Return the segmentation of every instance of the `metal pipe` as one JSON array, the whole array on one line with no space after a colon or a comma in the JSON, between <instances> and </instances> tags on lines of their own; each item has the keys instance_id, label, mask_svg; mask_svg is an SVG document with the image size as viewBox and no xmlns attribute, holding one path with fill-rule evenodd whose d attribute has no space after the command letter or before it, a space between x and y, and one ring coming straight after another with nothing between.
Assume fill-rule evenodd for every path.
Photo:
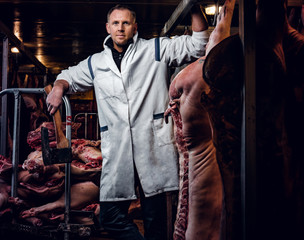
<instances>
[{"instance_id":1,"label":"metal pipe","mask_svg":"<svg viewBox=\"0 0 304 240\"><path fill-rule=\"evenodd\" d=\"M243 44L244 58L244 76L245 82L243 90L243 113L242 136L241 165L241 178L242 224L242 239L247 240L255 239L259 236L255 236L256 230L256 211L257 207L256 196L257 192L256 187L256 121L256 79L255 64L256 60L255 49L255 43L256 37L255 28L256 24L255 11L256 7L255 0L239 0L239 30L241 39Z\"/></svg>"},{"instance_id":2,"label":"metal pipe","mask_svg":"<svg viewBox=\"0 0 304 240\"><path fill-rule=\"evenodd\" d=\"M64 214L65 223L64 240L68 240L69 239L69 235L70 229L69 230L70 213L71 209L70 208L71 198L70 185L71 185L70 181L71 171L71 167L70 163L66 163L65 166L65 172L66 170L65 177L65 216ZM68 139L69 143L69 147L71 147L71 125L72 115L71 110L70 103L67 97L65 95L63 98L63 102L65 103L66 117L66 138Z\"/></svg>"},{"instance_id":3,"label":"metal pipe","mask_svg":"<svg viewBox=\"0 0 304 240\"><path fill-rule=\"evenodd\" d=\"M1 140L0 153L4 156L6 156L6 149L7 129L7 96L2 97L1 108L1 117L0 121L1 127ZM8 39L6 36L3 40L3 44L2 63L2 90L7 89L8 75L8 52L9 44Z\"/></svg>"},{"instance_id":4,"label":"metal pipe","mask_svg":"<svg viewBox=\"0 0 304 240\"><path fill-rule=\"evenodd\" d=\"M12 160L12 164L13 172L12 170L11 196L13 197L17 197L17 177L18 173L19 155L19 145L20 125L20 112L21 100L21 96L18 90L14 91L15 102L14 107L14 118L13 137L13 145Z\"/></svg>"},{"instance_id":5,"label":"metal pipe","mask_svg":"<svg viewBox=\"0 0 304 240\"><path fill-rule=\"evenodd\" d=\"M81 115L85 115L85 134L84 138L87 138L87 131L88 119L87 121L88 115L96 115L97 119L96 120L96 139L99 139L99 125L98 114L96 113L79 113L75 115L74 118L74 122L76 122L77 117Z\"/></svg>"},{"instance_id":6,"label":"metal pipe","mask_svg":"<svg viewBox=\"0 0 304 240\"><path fill-rule=\"evenodd\" d=\"M88 115L89 114L85 113L85 139L87 139L87 126L88 120L87 119Z\"/></svg>"},{"instance_id":7,"label":"metal pipe","mask_svg":"<svg viewBox=\"0 0 304 240\"><path fill-rule=\"evenodd\" d=\"M169 19L165 24L160 34L160 36L167 36L171 34L171 33L175 28L184 18L188 13L192 7L194 5L200 1L196 0L182 0L177 7Z\"/></svg>"}]
</instances>

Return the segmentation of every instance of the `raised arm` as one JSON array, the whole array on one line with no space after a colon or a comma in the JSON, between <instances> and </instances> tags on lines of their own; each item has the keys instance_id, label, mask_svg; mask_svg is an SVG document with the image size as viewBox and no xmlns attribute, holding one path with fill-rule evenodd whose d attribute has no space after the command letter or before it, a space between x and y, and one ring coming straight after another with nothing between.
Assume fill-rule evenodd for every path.
<instances>
[{"instance_id":1,"label":"raised arm","mask_svg":"<svg viewBox=\"0 0 304 240\"><path fill-rule=\"evenodd\" d=\"M208 23L207 19L205 15L202 11L199 5L194 5L192 9L191 8L192 26L192 31L199 32L203 31L208 29Z\"/></svg>"},{"instance_id":2,"label":"raised arm","mask_svg":"<svg viewBox=\"0 0 304 240\"><path fill-rule=\"evenodd\" d=\"M63 80L56 80L53 87L51 92L48 95L46 101L47 107L50 114L53 115L61 104L62 104L62 98L64 94L69 88L69 84L67 81Z\"/></svg>"}]
</instances>

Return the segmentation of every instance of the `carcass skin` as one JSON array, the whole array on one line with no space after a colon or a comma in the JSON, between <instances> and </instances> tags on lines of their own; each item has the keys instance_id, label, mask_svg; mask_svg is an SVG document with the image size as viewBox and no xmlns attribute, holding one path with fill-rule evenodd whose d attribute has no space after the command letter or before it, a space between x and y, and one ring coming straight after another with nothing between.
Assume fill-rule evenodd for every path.
<instances>
[{"instance_id":1,"label":"carcass skin","mask_svg":"<svg viewBox=\"0 0 304 240\"><path fill-rule=\"evenodd\" d=\"M175 110L179 108L180 116L178 113L172 118L177 121L176 117L180 117L182 121L182 132L183 136L180 136L185 143L189 158L185 157L184 161L188 161L188 186L189 196L187 209L187 205L179 209L179 212L189 212L184 216L188 221L185 239L198 239L202 236L207 237L204 239L219 239L222 208L223 188L219 168L216 159L216 150L212 140L212 132L210 126L208 114L201 103L201 94L207 86L203 83L202 76L198 81L197 73L202 71L202 61L198 60L196 63L192 64L179 74L172 83L170 89L170 96L174 99L171 103ZM178 219L182 215L178 214L178 218L176 224L176 230L175 239L182 239L183 231L179 225L184 220ZM183 155L184 151L179 147L179 152ZM182 96L175 95L182 91ZM182 194L187 189L181 189ZM184 198L186 196L181 196L180 199ZM176 143L180 144L179 139ZM171 111L172 115L176 114Z\"/></svg>"},{"instance_id":2,"label":"carcass skin","mask_svg":"<svg viewBox=\"0 0 304 240\"><path fill-rule=\"evenodd\" d=\"M0 211L4 209L3 208L7 207L6 206L8 201L11 188L4 180L0 179ZM1 213L0 215L1 217Z\"/></svg>"},{"instance_id":3,"label":"carcass skin","mask_svg":"<svg viewBox=\"0 0 304 240\"><path fill-rule=\"evenodd\" d=\"M71 209L79 210L80 209L92 203L94 203L98 201L99 188L93 183L91 182L80 182L82 183L78 183L71 186ZM59 211L63 211L65 207L65 195L63 194L57 201L51 202L41 206L32 208L28 210L21 212L20 216L23 218L33 217L37 217L43 213Z\"/></svg>"},{"instance_id":4,"label":"carcass skin","mask_svg":"<svg viewBox=\"0 0 304 240\"><path fill-rule=\"evenodd\" d=\"M226 1L218 20L218 24L212 33L206 51L208 55L201 58L187 67L177 75L170 86L169 94L171 99L170 106L165 115L171 114L175 123L175 135L180 155L181 177L179 203L177 217L175 224L174 239L206 239L211 240L225 239L234 240L241 239L240 232L240 146L242 107L241 93L242 85L242 46L238 35L230 37L230 27L235 1Z\"/></svg>"}]
</instances>

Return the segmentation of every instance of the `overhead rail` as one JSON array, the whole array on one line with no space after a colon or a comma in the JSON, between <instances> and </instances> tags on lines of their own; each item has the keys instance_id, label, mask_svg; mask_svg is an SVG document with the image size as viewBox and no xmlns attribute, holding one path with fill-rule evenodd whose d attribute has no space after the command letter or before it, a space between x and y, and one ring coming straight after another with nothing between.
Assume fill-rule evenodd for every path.
<instances>
[{"instance_id":1,"label":"overhead rail","mask_svg":"<svg viewBox=\"0 0 304 240\"><path fill-rule=\"evenodd\" d=\"M198 0L182 0L177 7L169 19L165 24L160 34L161 37L170 35L176 27L184 18L189 12L192 7L199 2L202 2Z\"/></svg>"},{"instance_id":2,"label":"overhead rail","mask_svg":"<svg viewBox=\"0 0 304 240\"><path fill-rule=\"evenodd\" d=\"M46 74L48 73L48 69L29 51L24 45L24 43L17 38L1 20L0 22L0 31L6 35L10 42L12 42L18 50L28 58L37 68L41 70L42 74Z\"/></svg>"}]
</instances>

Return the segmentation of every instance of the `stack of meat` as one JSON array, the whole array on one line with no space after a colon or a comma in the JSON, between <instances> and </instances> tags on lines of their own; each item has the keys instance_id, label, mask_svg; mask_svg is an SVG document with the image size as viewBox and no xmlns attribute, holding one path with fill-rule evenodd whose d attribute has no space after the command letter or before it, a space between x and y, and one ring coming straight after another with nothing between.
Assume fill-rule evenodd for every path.
<instances>
[{"instance_id":1,"label":"stack of meat","mask_svg":"<svg viewBox=\"0 0 304 240\"><path fill-rule=\"evenodd\" d=\"M56 225L64 220L65 200L65 194L64 190L65 182L65 164L57 164L46 166L43 164L41 144L41 127L47 127L49 131L49 135L50 147L56 147L54 125L50 122L44 122L35 130L28 133L27 142L33 151L28 155L27 159L20 159L20 164L18 170L17 198L10 197L12 164L11 159L0 156L0 222L6 222L12 218L22 223L29 223L35 226L50 225ZM77 139L77 130L81 125L72 123L72 138L71 145L73 158L71 165L71 210L78 210L93 211L96 216L99 212L98 196L99 194L99 180L102 164L102 157L100 149L100 141L92 141L84 139ZM93 220L85 217L79 217L70 220L73 223L86 224L93 224ZM61 125L65 130L65 122Z\"/></svg>"}]
</instances>

